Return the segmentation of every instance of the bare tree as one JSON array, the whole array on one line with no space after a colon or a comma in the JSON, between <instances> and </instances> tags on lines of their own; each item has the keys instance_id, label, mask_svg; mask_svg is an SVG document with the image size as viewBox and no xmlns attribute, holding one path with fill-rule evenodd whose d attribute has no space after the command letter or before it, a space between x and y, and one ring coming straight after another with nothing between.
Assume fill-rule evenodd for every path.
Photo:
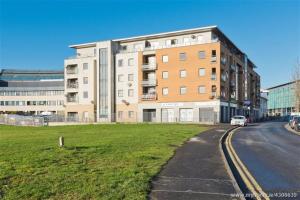
<instances>
[{"instance_id":1,"label":"bare tree","mask_svg":"<svg viewBox=\"0 0 300 200\"><path fill-rule=\"evenodd\" d=\"M297 61L297 62L294 68L292 76L293 80L295 83L294 91L295 93L295 110L296 112L300 112L300 64L299 57Z\"/></svg>"}]
</instances>

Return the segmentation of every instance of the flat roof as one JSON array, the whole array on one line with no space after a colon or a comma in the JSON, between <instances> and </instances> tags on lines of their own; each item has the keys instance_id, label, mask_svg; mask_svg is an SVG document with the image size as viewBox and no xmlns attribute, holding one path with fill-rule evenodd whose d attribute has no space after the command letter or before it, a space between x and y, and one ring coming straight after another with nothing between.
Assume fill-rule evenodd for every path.
<instances>
[{"instance_id":1,"label":"flat roof","mask_svg":"<svg viewBox=\"0 0 300 200\"><path fill-rule=\"evenodd\" d=\"M280 87L292 84L296 82L297 81L293 81L289 82L275 86L268 88L266 89L268 90Z\"/></svg>"}]
</instances>

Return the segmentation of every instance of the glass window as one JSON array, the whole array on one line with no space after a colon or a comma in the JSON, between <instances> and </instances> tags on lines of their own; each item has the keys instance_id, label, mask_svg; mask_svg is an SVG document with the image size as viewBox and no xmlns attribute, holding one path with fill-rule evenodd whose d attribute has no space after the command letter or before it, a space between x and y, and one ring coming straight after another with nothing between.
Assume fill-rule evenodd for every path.
<instances>
[{"instance_id":1,"label":"glass window","mask_svg":"<svg viewBox=\"0 0 300 200\"><path fill-rule=\"evenodd\" d=\"M88 63L83 63L83 70L87 70L88 68Z\"/></svg>"},{"instance_id":2,"label":"glass window","mask_svg":"<svg viewBox=\"0 0 300 200\"><path fill-rule=\"evenodd\" d=\"M133 81L134 79L134 75L132 74L128 74L128 81Z\"/></svg>"},{"instance_id":3,"label":"glass window","mask_svg":"<svg viewBox=\"0 0 300 200\"><path fill-rule=\"evenodd\" d=\"M188 89L184 86L180 87L180 93L181 95L186 94L187 90Z\"/></svg>"},{"instance_id":4,"label":"glass window","mask_svg":"<svg viewBox=\"0 0 300 200\"><path fill-rule=\"evenodd\" d=\"M187 74L186 70L180 70L180 78L183 78L187 76Z\"/></svg>"},{"instance_id":5,"label":"glass window","mask_svg":"<svg viewBox=\"0 0 300 200\"><path fill-rule=\"evenodd\" d=\"M123 97L123 90L118 90L118 97Z\"/></svg>"},{"instance_id":6,"label":"glass window","mask_svg":"<svg viewBox=\"0 0 300 200\"><path fill-rule=\"evenodd\" d=\"M118 67L122 67L123 65L123 59L119 59L118 62Z\"/></svg>"},{"instance_id":7,"label":"glass window","mask_svg":"<svg viewBox=\"0 0 300 200\"><path fill-rule=\"evenodd\" d=\"M128 89L128 95L129 97L133 97L134 95L134 90L132 89Z\"/></svg>"},{"instance_id":8,"label":"glass window","mask_svg":"<svg viewBox=\"0 0 300 200\"><path fill-rule=\"evenodd\" d=\"M83 93L83 98L88 98L88 93L89 92L85 91Z\"/></svg>"},{"instance_id":9,"label":"glass window","mask_svg":"<svg viewBox=\"0 0 300 200\"><path fill-rule=\"evenodd\" d=\"M168 88L166 87L164 88L162 88L162 93L164 96L168 95Z\"/></svg>"},{"instance_id":10,"label":"glass window","mask_svg":"<svg viewBox=\"0 0 300 200\"><path fill-rule=\"evenodd\" d=\"M187 58L186 53L180 53L179 56L179 60L182 61L186 60L186 56Z\"/></svg>"},{"instance_id":11,"label":"glass window","mask_svg":"<svg viewBox=\"0 0 300 200\"><path fill-rule=\"evenodd\" d=\"M134 60L135 59L131 58L129 59L128 60L128 66L133 66L134 64Z\"/></svg>"},{"instance_id":12,"label":"glass window","mask_svg":"<svg viewBox=\"0 0 300 200\"><path fill-rule=\"evenodd\" d=\"M121 74L119 75L118 76L118 82L123 82L124 80L124 76L125 75Z\"/></svg>"},{"instance_id":13,"label":"glass window","mask_svg":"<svg viewBox=\"0 0 300 200\"><path fill-rule=\"evenodd\" d=\"M205 51L199 51L198 53L199 59L205 59Z\"/></svg>"},{"instance_id":14,"label":"glass window","mask_svg":"<svg viewBox=\"0 0 300 200\"><path fill-rule=\"evenodd\" d=\"M83 77L83 84L88 84L88 77Z\"/></svg>"},{"instance_id":15,"label":"glass window","mask_svg":"<svg viewBox=\"0 0 300 200\"><path fill-rule=\"evenodd\" d=\"M128 116L129 118L133 118L134 116L134 112L132 111L128 111Z\"/></svg>"},{"instance_id":16,"label":"glass window","mask_svg":"<svg viewBox=\"0 0 300 200\"><path fill-rule=\"evenodd\" d=\"M163 71L162 74L162 78L164 79L168 79L168 71Z\"/></svg>"},{"instance_id":17,"label":"glass window","mask_svg":"<svg viewBox=\"0 0 300 200\"><path fill-rule=\"evenodd\" d=\"M216 50L212 50L212 57L216 57Z\"/></svg>"},{"instance_id":18,"label":"glass window","mask_svg":"<svg viewBox=\"0 0 300 200\"><path fill-rule=\"evenodd\" d=\"M205 68L199 68L198 74L200 75L198 76L205 76Z\"/></svg>"},{"instance_id":19,"label":"glass window","mask_svg":"<svg viewBox=\"0 0 300 200\"><path fill-rule=\"evenodd\" d=\"M205 89L206 91L205 86L199 86L198 88L198 92L201 94L205 93Z\"/></svg>"},{"instance_id":20,"label":"glass window","mask_svg":"<svg viewBox=\"0 0 300 200\"><path fill-rule=\"evenodd\" d=\"M167 55L163 55L162 57L162 61L163 63L167 63L168 61L168 56Z\"/></svg>"}]
</instances>

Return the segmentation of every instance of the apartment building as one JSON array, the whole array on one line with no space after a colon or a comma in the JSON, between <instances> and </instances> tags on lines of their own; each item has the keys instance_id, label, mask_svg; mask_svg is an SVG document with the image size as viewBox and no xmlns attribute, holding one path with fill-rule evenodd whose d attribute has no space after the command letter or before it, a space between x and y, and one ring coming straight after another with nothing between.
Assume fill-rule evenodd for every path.
<instances>
[{"instance_id":1,"label":"apartment building","mask_svg":"<svg viewBox=\"0 0 300 200\"><path fill-rule=\"evenodd\" d=\"M43 112L50 112L61 115L64 114L64 71L28 70L14 70L2 69L0 72L0 113L8 113L28 114L32 115L35 114L39 114Z\"/></svg>"},{"instance_id":2,"label":"apartment building","mask_svg":"<svg viewBox=\"0 0 300 200\"><path fill-rule=\"evenodd\" d=\"M254 119L258 118L260 103L260 77L255 71L256 67L252 61L225 36L217 26L206 27L119 39L69 46L76 50L76 56L65 60L65 92L67 97L66 104L66 116L75 115L83 118L92 116L96 121L139 122L192 122L197 123L228 122L233 115L238 114L246 115ZM74 89L67 83L75 83ZM88 83L83 81L88 79Z\"/></svg>"}]
</instances>

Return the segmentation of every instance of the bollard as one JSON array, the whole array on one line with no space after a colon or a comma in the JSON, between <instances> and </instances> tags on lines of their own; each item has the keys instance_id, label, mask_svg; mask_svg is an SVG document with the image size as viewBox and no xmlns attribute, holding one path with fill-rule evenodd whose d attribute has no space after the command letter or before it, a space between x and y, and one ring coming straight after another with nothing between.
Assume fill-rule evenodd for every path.
<instances>
[{"instance_id":1,"label":"bollard","mask_svg":"<svg viewBox=\"0 0 300 200\"><path fill-rule=\"evenodd\" d=\"M61 136L59 138L59 145L60 147L64 147L64 138L65 137Z\"/></svg>"}]
</instances>

